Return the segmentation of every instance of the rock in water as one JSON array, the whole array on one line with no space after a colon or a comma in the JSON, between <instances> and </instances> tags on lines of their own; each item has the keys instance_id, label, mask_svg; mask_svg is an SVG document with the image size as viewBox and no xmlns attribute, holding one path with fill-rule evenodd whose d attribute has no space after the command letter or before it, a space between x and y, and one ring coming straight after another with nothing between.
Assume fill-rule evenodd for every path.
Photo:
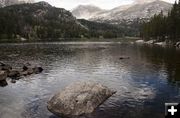
<instances>
[{"instance_id":1,"label":"rock in water","mask_svg":"<svg viewBox=\"0 0 180 118\"><path fill-rule=\"evenodd\" d=\"M7 85L7 80L6 82L7 74L5 71L0 71L0 86L3 87Z\"/></svg>"},{"instance_id":2,"label":"rock in water","mask_svg":"<svg viewBox=\"0 0 180 118\"><path fill-rule=\"evenodd\" d=\"M37 66L33 67L31 64L27 63L23 66L23 72L22 70L21 75L27 76L28 75L34 74L38 74L42 72L43 70L43 68L38 66L37 68Z\"/></svg>"},{"instance_id":3,"label":"rock in water","mask_svg":"<svg viewBox=\"0 0 180 118\"><path fill-rule=\"evenodd\" d=\"M33 70L34 73L37 74L41 73L43 70L43 68L41 67L34 67Z\"/></svg>"},{"instance_id":4,"label":"rock in water","mask_svg":"<svg viewBox=\"0 0 180 118\"><path fill-rule=\"evenodd\" d=\"M0 70L4 70L4 71L8 72L13 69L12 68L10 65L5 64L1 62L0 63Z\"/></svg>"},{"instance_id":5,"label":"rock in water","mask_svg":"<svg viewBox=\"0 0 180 118\"><path fill-rule=\"evenodd\" d=\"M7 76L7 73L4 71L0 71L0 81L2 81L6 80Z\"/></svg>"},{"instance_id":6,"label":"rock in water","mask_svg":"<svg viewBox=\"0 0 180 118\"><path fill-rule=\"evenodd\" d=\"M121 57L119 58L120 60L125 59L130 59L130 57Z\"/></svg>"},{"instance_id":7,"label":"rock in water","mask_svg":"<svg viewBox=\"0 0 180 118\"><path fill-rule=\"evenodd\" d=\"M11 83L16 83L16 80L15 79L11 79Z\"/></svg>"},{"instance_id":8,"label":"rock in water","mask_svg":"<svg viewBox=\"0 0 180 118\"><path fill-rule=\"evenodd\" d=\"M56 115L61 116L71 117L91 113L100 105L107 99L117 92L113 91L106 87L100 84L93 82L89 81L87 82L78 82L66 87L63 91L57 94L48 102L48 107L47 105L48 110Z\"/></svg>"},{"instance_id":9,"label":"rock in water","mask_svg":"<svg viewBox=\"0 0 180 118\"><path fill-rule=\"evenodd\" d=\"M8 75L8 77L15 79L19 77L20 77L20 72L17 70L11 70Z\"/></svg>"},{"instance_id":10,"label":"rock in water","mask_svg":"<svg viewBox=\"0 0 180 118\"><path fill-rule=\"evenodd\" d=\"M180 48L180 42L178 42L174 45L178 48Z\"/></svg>"},{"instance_id":11,"label":"rock in water","mask_svg":"<svg viewBox=\"0 0 180 118\"><path fill-rule=\"evenodd\" d=\"M3 87L7 86L8 84L6 80L2 80L1 82L0 80L0 86Z\"/></svg>"}]
</instances>

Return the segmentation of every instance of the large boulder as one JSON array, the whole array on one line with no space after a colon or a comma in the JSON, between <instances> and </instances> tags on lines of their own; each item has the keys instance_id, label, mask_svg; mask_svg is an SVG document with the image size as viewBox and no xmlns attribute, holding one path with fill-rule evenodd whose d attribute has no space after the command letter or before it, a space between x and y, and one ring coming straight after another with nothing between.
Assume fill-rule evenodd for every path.
<instances>
[{"instance_id":1,"label":"large boulder","mask_svg":"<svg viewBox=\"0 0 180 118\"><path fill-rule=\"evenodd\" d=\"M101 85L101 84L90 81L85 82L83 81L84 82L79 82L72 84L68 86L62 91L58 93L48 102L48 107L47 105L48 110L56 115L60 116L73 117L81 115L86 114L92 113L97 107L103 103L103 102L114 94L115 94L115 91L111 90L105 86Z\"/></svg>"}]
</instances>

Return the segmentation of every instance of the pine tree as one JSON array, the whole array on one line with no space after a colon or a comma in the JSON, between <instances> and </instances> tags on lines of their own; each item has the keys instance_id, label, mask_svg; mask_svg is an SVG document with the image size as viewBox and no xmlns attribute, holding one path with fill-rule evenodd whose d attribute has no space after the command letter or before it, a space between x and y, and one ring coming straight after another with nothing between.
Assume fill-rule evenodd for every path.
<instances>
[{"instance_id":1,"label":"pine tree","mask_svg":"<svg viewBox=\"0 0 180 118\"><path fill-rule=\"evenodd\" d=\"M164 41L167 37L169 41L174 42L178 41L180 37L180 1L177 3L176 1L174 4L171 10L170 12L169 10L168 16L164 16L162 11L159 15L153 15L155 16L151 18L149 22L145 23L143 23L141 31L141 36L146 39L148 40L152 38L157 40L160 41Z\"/></svg>"}]
</instances>

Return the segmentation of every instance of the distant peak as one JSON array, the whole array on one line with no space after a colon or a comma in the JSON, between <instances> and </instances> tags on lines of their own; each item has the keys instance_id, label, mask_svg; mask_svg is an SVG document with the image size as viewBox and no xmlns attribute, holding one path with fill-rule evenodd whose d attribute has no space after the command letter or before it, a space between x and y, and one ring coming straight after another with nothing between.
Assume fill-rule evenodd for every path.
<instances>
[{"instance_id":1,"label":"distant peak","mask_svg":"<svg viewBox=\"0 0 180 118\"><path fill-rule=\"evenodd\" d=\"M34 3L36 1L32 0L19 0L17 1L24 3L22 2L27 3Z\"/></svg>"},{"instance_id":2,"label":"distant peak","mask_svg":"<svg viewBox=\"0 0 180 118\"><path fill-rule=\"evenodd\" d=\"M85 5L79 5L74 9L83 8L89 8L93 9L93 8L97 10L97 9L102 10L101 8L92 4L89 4Z\"/></svg>"},{"instance_id":3,"label":"distant peak","mask_svg":"<svg viewBox=\"0 0 180 118\"><path fill-rule=\"evenodd\" d=\"M45 7L51 7L51 6L48 2L42 1L35 3L36 4L41 5Z\"/></svg>"},{"instance_id":4,"label":"distant peak","mask_svg":"<svg viewBox=\"0 0 180 118\"><path fill-rule=\"evenodd\" d=\"M134 3L137 4L142 4L149 3L159 1L161 0L134 0Z\"/></svg>"},{"instance_id":5,"label":"distant peak","mask_svg":"<svg viewBox=\"0 0 180 118\"><path fill-rule=\"evenodd\" d=\"M75 8L71 10L73 11L71 11L73 15L77 18L82 19L88 19L95 15L96 14L100 12L104 11L104 10L94 5L90 4L91 5L79 5Z\"/></svg>"}]
</instances>

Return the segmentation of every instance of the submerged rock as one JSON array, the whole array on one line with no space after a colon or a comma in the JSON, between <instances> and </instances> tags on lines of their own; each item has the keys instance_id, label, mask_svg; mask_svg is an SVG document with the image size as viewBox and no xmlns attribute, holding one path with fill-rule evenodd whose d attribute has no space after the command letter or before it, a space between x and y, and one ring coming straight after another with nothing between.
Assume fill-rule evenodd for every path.
<instances>
[{"instance_id":1,"label":"submerged rock","mask_svg":"<svg viewBox=\"0 0 180 118\"><path fill-rule=\"evenodd\" d=\"M119 58L120 60L125 59L130 59L130 57L121 57Z\"/></svg>"},{"instance_id":2,"label":"submerged rock","mask_svg":"<svg viewBox=\"0 0 180 118\"><path fill-rule=\"evenodd\" d=\"M43 68L41 67L34 67L33 70L34 73L37 74L41 73L43 70Z\"/></svg>"},{"instance_id":3,"label":"submerged rock","mask_svg":"<svg viewBox=\"0 0 180 118\"><path fill-rule=\"evenodd\" d=\"M48 103L48 107L47 105L48 110L56 115L61 116L71 117L91 113L100 105L107 99L112 96L116 92L111 90L105 86L101 85L101 84L89 81L87 82L78 82L68 86L62 91L54 96Z\"/></svg>"}]
</instances>

